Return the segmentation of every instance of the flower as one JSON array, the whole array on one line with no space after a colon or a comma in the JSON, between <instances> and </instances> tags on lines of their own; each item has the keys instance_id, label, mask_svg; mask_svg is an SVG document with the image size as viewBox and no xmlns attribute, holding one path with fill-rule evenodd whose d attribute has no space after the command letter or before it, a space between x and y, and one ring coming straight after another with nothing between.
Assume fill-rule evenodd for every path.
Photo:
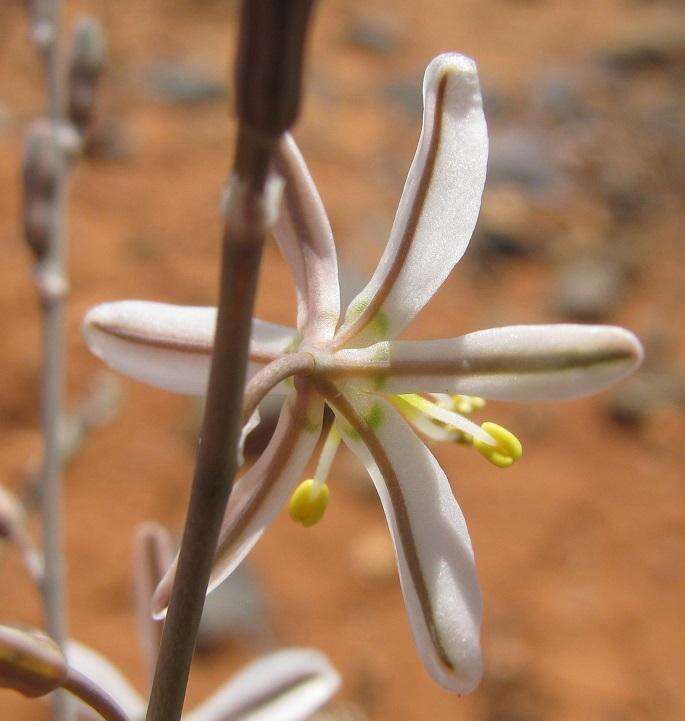
<instances>
[{"instance_id":1,"label":"flower","mask_svg":"<svg viewBox=\"0 0 685 721\"><path fill-rule=\"evenodd\" d=\"M288 648L267 654L248 665L196 707L183 715L183 721L247 721L267 718L271 721L305 721L329 701L339 688L341 678L325 656L316 650L304 648ZM159 579L161 561L167 566L171 558L171 540L166 528L153 523L145 523L138 528L135 539L135 588L137 600L139 638L150 670L150 681L154 670L162 623L152 619L149 612L150 594ZM66 652L69 667L80 673L113 698L131 721L142 721L145 717L146 701L118 669L109 660L90 648L75 641L69 641ZM76 707L76 721L97 721L102 717L80 700Z\"/></svg>"},{"instance_id":2,"label":"flower","mask_svg":"<svg viewBox=\"0 0 685 721\"><path fill-rule=\"evenodd\" d=\"M469 692L483 674L479 639L482 608L472 549L466 525L445 473L406 421L433 438L471 443L498 466L507 467L522 454L519 440L496 424L477 425L464 414L482 407L483 398L523 401L569 398L595 392L632 371L641 362L641 345L629 331L609 326L549 325L496 328L450 339L423 341L394 341L441 285L465 251L477 219L486 172L487 134L475 64L468 58L450 52L433 59L425 73L423 127L387 246L369 283L349 306L341 324L337 263L331 229L318 193L292 138L283 139L275 166L285 180L284 207L273 233L294 273L297 292L297 331L254 320L250 353L252 376L245 397L270 391L287 393L276 430L264 453L235 485L226 513L210 586L215 588L242 560L290 496L290 515L307 526L319 519L329 498L325 481L340 439L363 461L380 495L396 551L401 584L415 642L430 676L450 691ZM97 306L85 318L85 334L91 350L112 366L140 380L178 393L205 393L215 321L215 309L178 307L155 303L128 301ZM298 485L319 438L326 403L337 419L325 442L314 477ZM174 575L173 566L158 587L153 603L156 612L164 614Z\"/></svg>"}]
</instances>

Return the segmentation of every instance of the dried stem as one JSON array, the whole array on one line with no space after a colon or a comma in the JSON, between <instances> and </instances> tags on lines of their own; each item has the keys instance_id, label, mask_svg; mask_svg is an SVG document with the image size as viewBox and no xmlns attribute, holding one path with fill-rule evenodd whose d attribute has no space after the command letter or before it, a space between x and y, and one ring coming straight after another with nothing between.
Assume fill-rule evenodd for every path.
<instances>
[{"instance_id":1,"label":"dried stem","mask_svg":"<svg viewBox=\"0 0 685 721\"><path fill-rule=\"evenodd\" d=\"M281 184L270 173L275 145L297 114L304 40L312 5L311 0L243 0L241 11L241 30L237 64L237 108L239 123L235 162L227 199L217 323L208 390L195 474L176 574L159 653L146 721L180 721L192 656L217 543L219 531L237 467L237 453L241 424L241 413L255 294L264 238L277 216Z\"/></svg>"}]
</instances>

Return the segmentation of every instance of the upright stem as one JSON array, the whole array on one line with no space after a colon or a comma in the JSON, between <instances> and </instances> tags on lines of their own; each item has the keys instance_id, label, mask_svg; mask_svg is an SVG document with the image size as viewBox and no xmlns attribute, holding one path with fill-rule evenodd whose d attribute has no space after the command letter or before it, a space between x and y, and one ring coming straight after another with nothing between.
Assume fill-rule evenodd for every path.
<instances>
[{"instance_id":1,"label":"upright stem","mask_svg":"<svg viewBox=\"0 0 685 721\"><path fill-rule=\"evenodd\" d=\"M236 450L240 431L242 397L245 380L253 308L266 224L259 218L264 184L235 192L243 198L234 199L243 207L236 207L230 212L223 242L223 253L216 335L205 414L198 452L196 469L175 581L162 638L146 721L177 721L181 716L190 666L220 528L237 465ZM232 222L234 212L254 219L252 223Z\"/></svg>"},{"instance_id":2,"label":"upright stem","mask_svg":"<svg viewBox=\"0 0 685 721\"><path fill-rule=\"evenodd\" d=\"M65 360L64 325L66 285L66 238L65 217L68 177L68 168L64 152L59 152L60 161L57 173L55 193L50 211L50 240L45 258L41 260L38 269L42 311L42 343L43 353L41 415L44 450L41 486L42 539L45 567L42 587L48 634L63 648L68 638L62 520L62 472L60 434L62 418ZM49 7L52 36L43 49L49 117L53 125L53 136L56 143L64 120L64 96L59 53L59 33L62 5L61 0L51 0ZM56 721L69 721L71 716L69 699L64 692L54 693L54 714Z\"/></svg>"},{"instance_id":3,"label":"upright stem","mask_svg":"<svg viewBox=\"0 0 685 721\"><path fill-rule=\"evenodd\" d=\"M239 122L234 169L228 191L216 333L205 410L192 490L173 588L163 633L145 721L180 721L192 657L221 525L237 466L237 455L253 308L263 244L268 229L275 222L280 202L280 183L269 173L276 143L294 120L298 110L303 48L313 0L242 0L239 45L236 67L236 106Z\"/></svg>"}]
</instances>

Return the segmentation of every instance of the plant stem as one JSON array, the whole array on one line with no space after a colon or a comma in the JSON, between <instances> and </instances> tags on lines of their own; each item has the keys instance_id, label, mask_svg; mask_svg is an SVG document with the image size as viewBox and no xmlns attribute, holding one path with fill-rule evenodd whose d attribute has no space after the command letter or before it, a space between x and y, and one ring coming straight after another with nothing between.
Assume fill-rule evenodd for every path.
<instances>
[{"instance_id":1,"label":"plant stem","mask_svg":"<svg viewBox=\"0 0 685 721\"><path fill-rule=\"evenodd\" d=\"M242 0L239 44L236 68L236 105L239 121L234 170L228 189L216 333L207 397L192 490L173 588L163 633L147 712L146 721L180 721L193 652L223 517L237 467L237 448L239 439L252 316L263 243L269 228L276 220L280 202L280 183L269 174L276 143L297 115L304 43L313 0Z\"/></svg>"},{"instance_id":2,"label":"plant stem","mask_svg":"<svg viewBox=\"0 0 685 721\"><path fill-rule=\"evenodd\" d=\"M194 480L171 600L163 633L146 721L172 721L180 719L190 665L222 519L237 466L236 451L241 425L241 402L245 379L252 314L265 230L264 222L252 224L233 223L230 213L223 243L223 255L216 335L205 415L201 435ZM263 185L246 192L240 212L251 215L257 211L263 190Z\"/></svg>"},{"instance_id":3,"label":"plant stem","mask_svg":"<svg viewBox=\"0 0 685 721\"><path fill-rule=\"evenodd\" d=\"M60 433L62 417L65 364L64 324L66 285L65 271L66 257L66 227L65 218L68 178L68 165L64 152L60 151L55 190L50 215L50 240L45 258L41 260L38 269L38 279L42 310L42 345L43 349L41 415L44 450L41 485L42 542L45 565L42 589L48 634L63 648L68 638L62 520L62 470ZM47 6L50 16L47 20L52 33L49 41L42 47L48 105L48 115L53 126L54 141L59 143L58 134L64 122L64 96L59 53L59 32L62 9L61 0L52 0ZM69 721L71 716L69 699L65 693L57 691L54 695L54 716L57 721Z\"/></svg>"}]
</instances>

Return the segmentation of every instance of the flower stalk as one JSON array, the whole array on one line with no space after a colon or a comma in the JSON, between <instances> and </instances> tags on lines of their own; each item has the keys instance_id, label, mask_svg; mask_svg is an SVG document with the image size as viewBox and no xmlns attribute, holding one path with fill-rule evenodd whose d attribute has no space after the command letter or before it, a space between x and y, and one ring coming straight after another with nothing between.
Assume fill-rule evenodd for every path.
<instances>
[{"instance_id":1,"label":"flower stalk","mask_svg":"<svg viewBox=\"0 0 685 721\"><path fill-rule=\"evenodd\" d=\"M33 0L28 4L31 39L39 52L45 76L46 118L35 122L28 133L24 166L24 236L36 259L34 275L38 291L42 315L41 425L43 445L40 491L44 569L41 587L48 634L63 648L68 638L62 520L62 492L65 353L65 315L68 290L66 214L70 171L92 113L94 93L104 62L104 43L98 23L94 20L82 20L77 29L68 75L64 70L60 55L61 0ZM68 721L71 716L65 695L56 692L54 706L56 721ZM75 91L81 102L76 106L72 101Z\"/></svg>"},{"instance_id":2,"label":"flower stalk","mask_svg":"<svg viewBox=\"0 0 685 721\"><path fill-rule=\"evenodd\" d=\"M237 467L237 455L255 294L264 239L278 216L282 183L271 171L272 157L279 139L295 119L299 105L303 48L313 4L312 0L244 0L241 6L239 47L236 65L236 108L239 122L233 174L230 179L224 206L225 221L217 321L207 397L192 490L173 588L153 682L146 721L180 721L190 667L221 524Z\"/></svg>"}]
</instances>

